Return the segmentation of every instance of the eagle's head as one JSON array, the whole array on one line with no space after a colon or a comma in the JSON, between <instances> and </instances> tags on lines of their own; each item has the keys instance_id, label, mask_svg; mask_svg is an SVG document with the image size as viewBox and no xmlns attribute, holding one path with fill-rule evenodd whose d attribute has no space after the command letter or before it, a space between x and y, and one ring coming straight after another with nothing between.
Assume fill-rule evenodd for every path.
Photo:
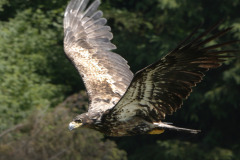
<instances>
[{"instance_id":1,"label":"eagle's head","mask_svg":"<svg viewBox=\"0 0 240 160\"><path fill-rule=\"evenodd\" d=\"M69 123L69 130L72 130L79 127L89 127L93 124L93 120L90 119L87 113L82 113L84 114L79 115L74 118L72 122Z\"/></svg>"}]
</instances>

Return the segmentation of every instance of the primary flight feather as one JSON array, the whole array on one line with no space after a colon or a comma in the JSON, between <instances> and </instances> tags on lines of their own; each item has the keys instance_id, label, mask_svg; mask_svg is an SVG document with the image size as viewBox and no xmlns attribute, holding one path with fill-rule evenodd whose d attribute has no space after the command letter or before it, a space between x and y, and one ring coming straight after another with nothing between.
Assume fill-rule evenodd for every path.
<instances>
[{"instance_id":1,"label":"primary flight feather","mask_svg":"<svg viewBox=\"0 0 240 160\"><path fill-rule=\"evenodd\" d=\"M236 52L235 50L217 50L222 46L228 45L237 42L232 41L206 47L203 46L208 42L221 36L230 30L229 28L219 32L210 37L204 39L211 31L218 27L219 23L215 25L200 35L196 38L192 38L197 29L173 50L164 57L158 61L139 71L134 75L130 70L126 60L119 55L111 51L117 47L109 41L113 38L110 27L106 25L107 20L102 18L103 14L98 8L100 4L100 0L71 0L65 12L64 19L64 49L67 56L75 66L82 78L86 87L89 98L89 112L76 116L69 125L70 130L81 126L91 128L99 131L111 136L125 136L143 134L159 134L167 129L172 130L185 131L193 133L197 133L200 131L177 127L162 122L166 114L170 115L181 107L183 100L187 98L195 85L201 81L205 72L212 68L219 67L226 57L231 57L224 54Z\"/></svg>"}]
</instances>

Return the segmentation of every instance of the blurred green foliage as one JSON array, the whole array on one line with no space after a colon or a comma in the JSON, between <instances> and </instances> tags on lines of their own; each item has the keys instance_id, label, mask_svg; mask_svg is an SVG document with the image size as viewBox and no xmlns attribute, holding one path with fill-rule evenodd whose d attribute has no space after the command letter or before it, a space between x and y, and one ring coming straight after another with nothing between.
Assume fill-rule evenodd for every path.
<instances>
[{"instance_id":1,"label":"blurred green foliage","mask_svg":"<svg viewBox=\"0 0 240 160\"><path fill-rule=\"evenodd\" d=\"M8 4L8 0L1 0L0 3L0 11L3 11L3 6Z\"/></svg>"},{"instance_id":2,"label":"blurred green foliage","mask_svg":"<svg viewBox=\"0 0 240 160\"><path fill-rule=\"evenodd\" d=\"M240 127L239 123L240 119L240 73L239 52L237 58L229 59L221 68L208 72L202 83L196 87L190 97L184 104L183 108L172 116L168 116L166 121L172 122L176 125L192 128L200 129L204 132L194 136L181 133L167 132L158 136L144 136L113 138L105 137L97 132L89 130L79 130L72 133L67 131L67 125L74 114L86 111L87 107L87 96L82 92L72 95L85 88L77 72L63 54L63 30L62 25L64 10L68 3L64 0L0 0L0 6L0 124L0 159L102 159L106 160L117 159L136 159L140 160L149 159L186 159L227 160L240 159L240 138L239 133ZM131 68L134 72L152 63L172 49L182 40L197 26L203 22L202 31L223 18L226 19L219 29L233 26L232 32L211 43L236 39L240 40L240 20L239 16L240 0L231 1L221 0L203 1L179 0L144 0L140 1L134 0L103 0L101 7L114 35L113 43L118 46L117 52L127 59ZM235 50L240 48L239 43L230 47Z\"/></svg>"},{"instance_id":3,"label":"blurred green foliage","mask_svg":"<svg viewBox=\"0 0 240 160\"><path fill-rule=\"evenodd\" d=\"M171 140L168 140L164 141L157 141L157 145L146 146L137 151L138 152L143 152L147 150L148 151L143 159L142 155L135 154L129 158L132 159L137 159L141 160L146 158L151 159L157 159L176 160L193 160L191 159L198 160L230 160L234 158L233 152L230 150L216 147L214 148L205 148L194 143L186 142L187 141Z\"/></svg>"},{"instance_id":4,"label":"blurred green foliage","mask_svg":"<svg viewBox=\"0 0 240 160\"><path fill-rule=\"evenodd\" d=\"M51 111L43 110L35 110L34 115L32 115L28 118L26 123L22 126L14 133L15 137L13 141L11 135L6 135L4 139L0 142L0 159L20 160L18 159L27 160L60 159L89 160L94 160L92 159L101 160L127 160L126 152L118 149L115 143L109 140L103 140L103 135L98 132L92 130L84 129L80 130L76 132L70 132L67 128L68 124L66 122L74 116L71 111L75 107L66 106L71 105L75 102L74 101L80 98L82 100L83 97L73 95L66 100ZM78 106L82 108L84 104L80 103L79 102Z\"/></svg>"}]
</instances>

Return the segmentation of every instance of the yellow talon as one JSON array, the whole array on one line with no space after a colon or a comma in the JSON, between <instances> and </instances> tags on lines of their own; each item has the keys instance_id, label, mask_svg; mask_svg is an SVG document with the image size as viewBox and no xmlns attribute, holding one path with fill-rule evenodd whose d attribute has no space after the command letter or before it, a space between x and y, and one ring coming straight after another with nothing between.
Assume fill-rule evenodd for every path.
<instances>
[{"instance_id":1,"label":"yellow talon","mask_svg":"<svg viewBox=\"0 0 240 160\"><path fill-rule=\"evenodd\" d=\"M157 129L153 129L153 130L147 133L152 134L160 134L164 132L164 130Z\"/></svg>"}]
</instances>

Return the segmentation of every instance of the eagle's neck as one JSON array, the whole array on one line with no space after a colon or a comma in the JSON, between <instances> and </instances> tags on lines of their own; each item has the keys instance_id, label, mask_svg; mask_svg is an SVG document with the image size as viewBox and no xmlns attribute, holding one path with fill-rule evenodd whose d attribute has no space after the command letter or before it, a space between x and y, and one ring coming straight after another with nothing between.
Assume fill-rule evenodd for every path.
<instances>
[{"instance_id":1,"label":"eagle's neck","mask_svg":"<svg viewBox=\"0 0 240 160\"><path fill-rule=\"evenodd\" d=\"M100 112L94 113L90 113L88 112L87 114L88 118L92 120L94 124L95 123L100 122L102 117L102 113Z\"/></svg>"}]
</instances>

